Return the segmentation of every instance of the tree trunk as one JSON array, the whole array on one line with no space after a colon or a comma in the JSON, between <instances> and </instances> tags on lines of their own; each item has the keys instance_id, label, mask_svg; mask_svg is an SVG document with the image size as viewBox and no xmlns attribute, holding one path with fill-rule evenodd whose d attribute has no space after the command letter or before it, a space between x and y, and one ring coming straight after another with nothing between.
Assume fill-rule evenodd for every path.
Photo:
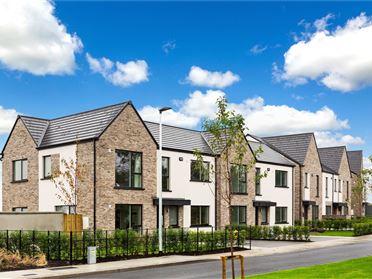
<instances>
[{"instance_id":1,"label":"tree trunk","mask_svg":"<svg viewBox=\"0 0 372 279\"><path fill-rule=\"evenodd\" d=\"M234 257L234 237L233 233L232 216L232 212L231 201L231 197L229 200L229 221L230 239L230 249L231 263L232 275L232 279L235 279L235 274Z\"/></svg>"}]
</instances>

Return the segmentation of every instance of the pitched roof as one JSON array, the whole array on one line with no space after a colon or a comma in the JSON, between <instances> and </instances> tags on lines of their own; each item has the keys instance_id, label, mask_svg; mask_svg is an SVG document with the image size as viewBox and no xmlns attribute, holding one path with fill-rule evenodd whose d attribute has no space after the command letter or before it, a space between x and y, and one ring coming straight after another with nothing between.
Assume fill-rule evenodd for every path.
<instances>
[{"instance_id":1,"label":"pitched roof","mask_svg":"<svg viewBox=\"0 0 372 279\"><path fill-rule=\"evenodd\" d=\"M347 154L351 171L354 173L359 175L360 174L363 167L363 154L362 150L359 150L355 151L347 151Z\"/></svg>"},{"instance_id":2,"label":"pitched roof","mask_svg":"<svg viewBox=\"0 0 372 279\"><path fill-rule=\"evenodd\" d=\"M284 156L263 142L259 142L249 141L248 142L253 151L255 152L259 149L260 145L263 151L263 152L257 156L256 160L259 162L262 162L276 164L290 166L295 166L295 164Z\"/></svg>"},{"instance_id":3,"label":"pitched roof","mask_svg":"<svg viewBox=\"0 0 372 279\"><path fill-rule=\"evenodd\" d=\"M312 137L313 137L313 133L304 133L302 134L297 134L277 136L267 137L263 137L262 140L266 143L273 147L296 162L303 165L304 164L308 148Z\"/></svg>"},{"instance_id":4,"label":"pitched roof","mask_svg":"<svg viewBox=\"0 0 372 279\"><path fill-rule=\"evenodd\" d=\"M323 164L321 164L322 170L324 172L332 174L337 174L339 173L331 169L325 165Z\"/></svg>"},{"instance_id":5,"label":"pitched roof","mask_svg":"<svg viewBox=\"0 0 372 279\"><path fill-rule=\"evenodd\" d=\"M320 157L321 163L323 165L329 169L335 171L333 172L338 173L340 168L343 153L346 149L345 146L340 146L336 147L318 148L318 152Z\"/></svg>"},{"instance_id":6,"label":"pitched roof","mask_svg":"<svg viewBox=\"0 0 372 279\"><path fill-rule=\"evenodd\" d=\"M96 138L104 131L129 102L118 104L75 114L54 119L43 119L25 116L20 116L38 147L46 147L69 143L84 140Z\"/></svg>"},{"instance_id":7,"label":"pitched roof","mask_svg":"<svg viewBox=\"0 0 372 279\"><path fill-rule=\"evenodd\" d=\"M213 155L212 151L202 134L202 132L194 130L162 124L163 137L162 142L164 148L193 152L196 149L205 154L209 154ZM159 144L159 124L154 122L144 121L145 124L156 141Z\"/></svg>"}]
</instances>

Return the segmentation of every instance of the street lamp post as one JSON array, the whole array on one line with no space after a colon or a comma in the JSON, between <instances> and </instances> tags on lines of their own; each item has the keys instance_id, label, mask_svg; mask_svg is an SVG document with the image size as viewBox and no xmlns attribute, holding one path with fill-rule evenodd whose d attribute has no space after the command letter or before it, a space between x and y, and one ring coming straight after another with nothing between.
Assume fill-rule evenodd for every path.
<instances>
[{"instance_id":1,"label":"street lamp post","mask_svg":"<svg viewBox=\"0 0 372 279\"><path fill-rule=\"evenodd\" d=\"M162 238L163 218L163 213L162 206L163 208L162 193L162 113L166 111L172 109L169 107L164 107L160 109L159 110L159 145L158 166L158 178L157 182L158 186L158 195L159 199L158 206L158 214L159 218L158 221L158 225L159 231L158 229L159 245L159 253L162 253Z\"/></svg>"}]
</instances>

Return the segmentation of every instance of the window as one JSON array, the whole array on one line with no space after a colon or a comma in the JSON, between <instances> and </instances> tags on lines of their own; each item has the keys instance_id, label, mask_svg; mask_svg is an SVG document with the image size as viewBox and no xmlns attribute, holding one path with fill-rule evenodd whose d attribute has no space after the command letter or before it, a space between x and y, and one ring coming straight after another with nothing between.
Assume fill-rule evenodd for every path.
<instances>
[{"instance_id":1,"label":"window","mask_svg":"<svg viewBox=\"0 0 372 279\"><path fill-rule=\"evenodd\" d=\"M235 225L241 225L246 224L246 206L232 206L232 223Z\"/></svg>"},{"instance_id":2,"label":"window","mask_svg":"<svg viewBox=\"0 0 372 279\"><path fill-rule=\"evenodd\" d=\"M206 182L210 181L209 180L209 174L210 166L209 162L202 162L202 165L199 165L197 161L192 160L191 163L191 181Z\"/></svg>"},{"instance_id":3,"label":"window","mask_svg":"<svg viewBox=\"0 0 372 279\"><path fill-rule=\"evenodd\" d=\"M320 182L319 179L319 175L316 175L316 197L319 197L320 193L320 184L319 186Z\"/></svg>"},{"instance_id":4,"label":"window","mask_svg":"<svg viewBox=\"0 0 372 279\"><path fill-rule=\"evenodd\" d=\"M275 173L275 187L287 187L287 171L276 170Z\"/></svg>"},{"instance_id":5,"label":"window","mask_svg":"<svg viewBox=\"0 0 372 279\"><path fill-rule=\"evenodd\" d=\"M247 185L246 166L244 165L239 165L241 166L235 165L234 164L231 168L232 182L232 192L235 193L243 193L243 194L247 193Z\"/></svg>"},{"instance_id":6,"label":"window","mask_svg":"<svg viewBox=\"0 0 372 279\"><path fill-rule=\"evenodd\" d=\"M279 224L287 223L287 207L276 207L275 214L275 221L278 225Z\"/></svg>"},{"instance_id":7,"label":"window","mask_svg":"<svg viewBox=\"0 0 372 279\"><path fill-rule=\"evenodd\" d=\"M330 197L328 195L328 177L326 177L326 198Z\"/></svg>"},{"instance_id":8,"label":"window","mask_svg":"<svg viewBox=\"0 0 372 279\"><path fill-rule=\"evenodd\" d=\"M191 226L209 226L209 206L191 206Z\"/></svg>"},{"instance_id":9,"label":"window","mask_svg":"<svg viewBox=\"0 0 372 279\"><path fill-rule=\"evenodd\" d=\"M52 173L51 172L51 156L49 155L47 156L43 156L43 178L47 178L51 177Z\"/></svg>"},{"instance_id":10,"label":"window","mask_svg":"<svg viewBox=\"0 0 372 279\"><path fill-rule=\"evenodd\" d=\"M170 187L169 186L170 181L169 178L169 166L170 158L168 157L162 157L162 190L165 191L169 191Z\"/></svg>"},{"instance_id":11,"label":"window","mask_svg":"<svg viewBox=\"0 0 372 279\"><path fill-rule=\"evenodd\" d=\"M118 229L141 229L142 227L142 205L116 204L115 209L115 228Z\"/></svg>"},{"instance_id":12,"label":"window","mask_svg":"<svg viewBox=\"0 0 372 279\"><path fill-rule=\"evenodd\" d=\"M337 192L337 179L334 179L334 192Z\"/></svg>"},{"instance_id":13,"label":"window","mask_svg":"<svg viewBox=\"0 0 372 279\"><path fill-rule=\"evenodd\" d=\"M312 221L317 221L319 218L319 206L317 205L312 205Z\"/></svg>"},{"instance_id":14,"label":"window","mask_svg":"<svg viewBox=\"0 0 372 279\"><path fill-rule=\"evenodd\" d=\"M269 208L265 207L261 207L261 224L264 225L268 224L268 211L267 209Z\"/></svg>"},{"instance_id":15,"label":"window","mask_svg":"<svg viewBox=\"0 0 372 279\"><path fill-rule=\"evenodd\" d=\"M349 213L348 214L349 209L348 211L348 206L344 206L344 215L348 215Z\"/></svg>"},{"instance_id":16,"label":"window","mask_svg":"<svg viewBox=\"0 0 372 279\"><path fill-rule=\"evenodd\" d=\"M16 207L12 208L12 211L15 212L27 212L27 207Z\"/></svg>"},{"instance_id":17,"label":"window","mask_svg":"<svg viewBox=\"0 0 372 279\"><path fill-rule=\"evenodd\" d=\"M308 186L308 173L305 173L304 183L306 184L304 184L305 186L303 187L308 188L309 184Z\"/></svg>"},{"instance_id":18,"label":"window","mask_svg":"<svg viewBox=\"0 0 372 279\"><path fill-rule=\"evenodd\" d=\"M260 168L256 168L255 187L255 195L261 195L261 181L260 176L261 170Z\"/></svg>"},{"instance_id":19,"label":"window","mask_svg":"<svg viewBox=\"0 0 372 279\"><path fill-rule=\"evenodd\" d=\"M116 187L123 188L143 188L142 181L142 153L125 151L117 150L116 153L116 167L115 171L116 181Z\"/></svg>"},{"instance_id":20,"label":"window","mask_svg":"<svg viewBox=\"0 0 372 279\"><path fill-rule=\"evenodd\" d=\"M58 205L60 206L55 206L55 211L58 212L62 212L66 214L75 214L76 212L76 206L74 205Z\"/></svg>"},{"instance_id":21,"label":"window","mask_svg":"<svg viewBox=\"0 0 372 279\"><path fill-rule=\"evenodd\" d=\"M169 226L172 227L178 227L178 206L169 206Z\"/></svg>"},{"instance_id":22,"label":"window","mask_svg":"<svg viewBox=\"0 0 372 279\"><path fill-rule=\"evenodd\" d=\"M341 188L342 190L341 184L341 180L339 180L338 189L339 189L339 193L341 193Z\"/></svg>"},{"instance_id":23,"label":"window","mask_svg":"<svg viewBox=\"0 0 372 279\"><path fill-rule=\"evenodd\" d=\"M350 199L349 198L349 181L345 182L347 183L346 188L346 200Z\"/></svg>"},{"instance_id":24,"label":"window","mask_svg":"<svg viewBox=\"0 0 372 279\"><path fill-rule=\"evenodd\" d=\"M332 214L332 207L330 206L326 206L326 214L327 216L331 216Z\"/></svg>"},{"instance_id":25,"label":"window","mask_svg":"<svg viewBox=\"0 0 372 279\"><path fill-rule=\"evenodd\" d=\"M21 159L23 160L19 160L13 161L13 180L14 182L21 181L26 181L27 179L28 172L27 169L28 163L27 159Z\"/></svg>"}]
</instances>

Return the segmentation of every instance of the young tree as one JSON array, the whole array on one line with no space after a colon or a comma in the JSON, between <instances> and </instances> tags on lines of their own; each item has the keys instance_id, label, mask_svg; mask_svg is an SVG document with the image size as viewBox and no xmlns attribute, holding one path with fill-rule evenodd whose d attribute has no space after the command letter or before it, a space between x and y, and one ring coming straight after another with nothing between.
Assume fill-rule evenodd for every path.
<instances>
[{"instance_id":1,"label":"young tree","mask_svg":"<svg viewBox=\"0 0 372 279\"><path fill-rule=\"evenodd\" d=\"M248 143L244 133L246 129L244 117L240 114L235 113L235 111L226 109L228 104L226 99L223 97L217 100L217 104L218 110L215 118L211 120L205 120L202 126L208 136L211 147L219 163L219 167L211 170L204 170L203 157L199 150L195 150L194 155L196 159L195 167L199 170L217 172L220 178L217 193L215 193L219 199L227 204L229 220L229 233L230 249L232 269L232 278L235 278L234 258L234 237L232 215L233 187L233 179L237 169L244 169L246 174L255 166L255 157L262 153L262 147L255 152L249 162L244 161L249 151ZM262 174L257 179L259 179L267 174Z\"/></svg>"},{"instance_id":2,"label":"young tree","mask_svg":"<svg viewBox=\"0 0 372 279\"><path fill-rule=\"evenodd\" d=\"M57 189L56 196L64 205L68 206L73 209L73 213L75 216L75 230L76 232L77 219L76 217L77 213L78 191L78 186L79 182L83 182L83 179L85 166L78 162L78 143L76 143L75 159L66 160L65 158L61 158L61 163L62 167L53 170L51 176L51 180L56 188Z\"/></svg>"}]
</instances>

